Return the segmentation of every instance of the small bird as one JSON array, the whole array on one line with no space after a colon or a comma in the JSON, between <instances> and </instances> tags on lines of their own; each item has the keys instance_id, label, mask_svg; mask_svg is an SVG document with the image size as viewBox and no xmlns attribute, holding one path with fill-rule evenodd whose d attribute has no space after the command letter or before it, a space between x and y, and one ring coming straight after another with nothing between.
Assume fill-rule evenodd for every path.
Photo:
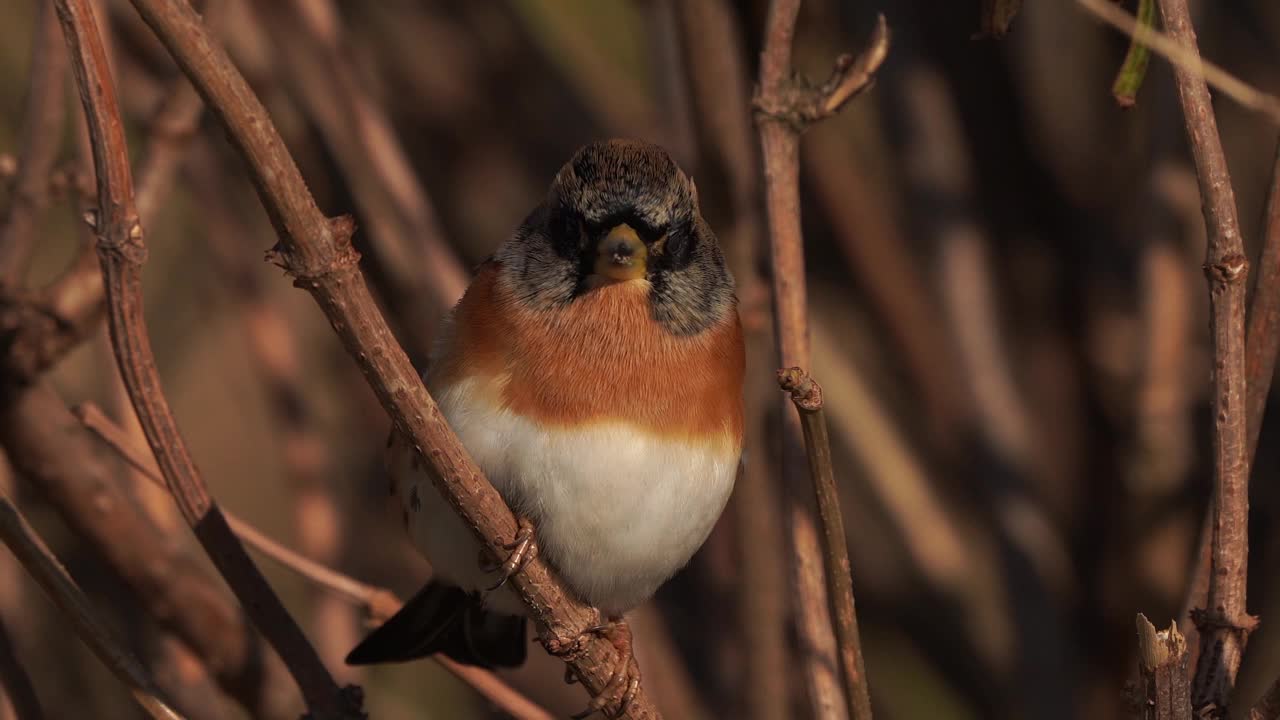
<instances>
[{"instance_id":1,"label":"small bird","mask_svg":"<svg viewBox=\"0 0 1280 720\"><path fill-rule=\"evenodd\" d=\"M636 679L623 613L645 601L692 557L708 536L732 491L742 447L744 351L734 286L714 234L700 215L696 186L661 147L629 139L586 144L558 171L544 200L478 272L440 331L424 379L447 422L521 522L520 542L504 565L502 581L536 551L556 572L570 592L601 611L604 630L618 647L624 664L591 709L602 709L604 695L633 692ZM489 667L520 665L526 654L524 606L508 588L493 589L493 570L481 567L481 546L433 486L430 470L393 429L387 455L392 486L411 540L433 565L434 577L416 596L348 655L350 665L404 661L440 652L460 662ZM622 707L628 697L604 699Z\"/></svg>"}]
</instances>

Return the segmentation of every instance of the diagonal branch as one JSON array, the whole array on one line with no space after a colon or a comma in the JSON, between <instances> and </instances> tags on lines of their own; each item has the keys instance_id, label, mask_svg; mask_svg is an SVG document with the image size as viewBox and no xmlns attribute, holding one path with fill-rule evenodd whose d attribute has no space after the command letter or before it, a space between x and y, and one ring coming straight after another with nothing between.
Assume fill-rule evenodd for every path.
<instances>
[{"instance_id":1,"label":"diagonal branch","mask_svg":"<svg viewBox=\"0 0 1280 720\"><path fill-rule=\"evenodd\" d=\"M136 8L191 79L248 164L262 201L281 239L273 256L294 276L296 285L310 291L401 432L425 461L434 468L438 488L480 540L498 558L506 554L504 545L516 536L516 521L498 494L479 471L447 424L373 301L358 267L358 256L349 243L353 227L349 219L330 220L321 213L264 108L221 48L212 43L191 7L175 0L132 0ZM573 651L564 655L579 679L592 693L602 692L618 663L617 651L609 640L581 633L598 622L598 612L569 596L544 562L535 558L511 583L526 604L548 647ZM660 717L649 696L641 688L622 716L634 720Z\"/></svg>"},{"instance_id":2,"label":"diagonal branch","mask_svg":"<svg viewBox=\"0 0 1280 720\"><path fill-rule=\"evenodd\" d=\"M2 621L0 621L0 698L9 700L18 720L44 720L45 715L28 674L16 656L10 636Z\"/></svg>"},{"instance_id":3,"label":"diagonal branch","mask_svg":"<svg viewBox=\"0 0 1280 720\"><path fill-rule=\"evenodd\" d=\"M777 371L778 381L782 390L788 393L800 416L805 442L810 473L822 526L822 546L826 565L827 590L835 616L835 627L846 700L850 717L854 720L872 720L870 699L857 621L847 543L837 490L823 404L822 389L804 370L794 367Z\"/></svg>"},{"instance_id":4,"label":"diagonal branch","mask_svg":"<svg viewBox=\"0 0 1280 720\"><path fill-rule=\"evenodd\" d=\"M370 623L379 624L394 615L404 603L388 589L371 585L352 578L314 561L275 541L252 525L227 511L228 523L239 537L255 549L308 580L343 598L361 609ZM549 714L491 672L477 667L459 664L439 653L430 657L504 710L520 720L550 720ZM74 412L86 428L93 432L134 468L151 481L163 486L164 479L154 462L132 443L125 430L114 423L93 403L85 403L75 408Z\"/></svg>"},{"instance_id":5,"label":"diagonal branch","mask_svg":"<svg viewBox=\"0 0 1280 720\"><path fill-rule=\"evenodd\" d=\"M159 720L181 720L181 716L165 703L143 666L103 624L97 617L88 600L63 567L7 497L0 496L0 537L41 587L58 606L87 645L130 692L138 703L150 716Z\"/></svg>"},{"instance_id":6,"label":"diagonal branch","mask_svg":"<svg viewBox=\"0 0 1280 720\"><path fill-rule=\"evenodd\" d=\"M89 128L98 184L97 245L107 291L108 313L112 341L123 378L140 421L180 511L257 626L280 655L295 678L315 718L360 718L358 698L339 689L307 640L232 533L191 460L160 387L143 315L140 274L147 253L136 207L123 127L103 47L90 4L85 0L57 0L57 10L72 59Z\"/></svg>"},{"instance_id":7,"label":"diagonal branch","mask_svg":"<svg viewBox=\"0 0 1280 720\"><path fill-rule=\"evenodd\" d=\"M1208 705L1226 711L1250 630L1257 622L1246 610L1248 499L1248 455L1245 362L1245 301L1248 266L1239 229L1233 190L1204 75L1179 63L1173 68L1198 179L1208 239L1205 268L1210 294L1213 363L1212 390L1214 500L1212 504L1211 568L1207 607L1196 616L1200 634L1200 653L1193 689L1193 704L1197 711ZM1186 0L1160 0L1160 9L1167 32L1187 54L1199 56Z\"/></svg>"}]
</instances>

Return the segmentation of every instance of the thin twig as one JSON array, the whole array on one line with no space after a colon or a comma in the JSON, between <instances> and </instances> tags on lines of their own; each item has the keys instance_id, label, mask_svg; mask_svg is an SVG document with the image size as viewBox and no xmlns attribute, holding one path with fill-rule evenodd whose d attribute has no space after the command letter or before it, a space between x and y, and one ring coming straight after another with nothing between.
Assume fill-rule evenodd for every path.
<instances>
[{"instance_id":1,"label":"thin twig","mask_svg":"<svg viewBox=\"0 0 1280 720\"><path fill-rule=\"evenodd\" d=\"M1189 46L1180 39L1180 33L1172 29L1169 20L1165 17L1166 34L1141 26L1138 20L1122 8L1105 0L1076 0L1080 5L1107 24L1119 30L1132 38L1136 37L1175 66L1180 73L1195 77L1202 83L1207 83L1246 108L1263 114L1274 123L1280 124L1280 98L1258 90L1211 62L1202 59L1193 44Z\"/></svg>"},{"instance_id":2,"label":"thin twig","mask_svg":"<svg viewBox=\"0 0 1280 720\"><path fill-rule=\"evenodd\" d=\"M1156 11L1155 0L1139 0L1134 33L1130 39L1130 45L1112 86L1112 95L1120 107L1132 107L1136 102L1136 96L1144 81L1149 63L1150 49L1147 44L1147 37L1152 31Z\"/></svg>"},{"instance_id":3,"label":"thin twig","mask_svg":"<svg viewBox=\"0 0 1280 720\"><path fill-rule=\"evenodd\" d=\"M0 691L0 695L8 699L18 720L44 720L45 715L28 674L19 661L9 635L2 620L0 623Z\"/></svg>"},{"instance_id":4,"label":"thin twig","mask_svg":"<svg viewBox=\"0 0 1280 720\"><path fill-rule=\"evenodd\" d=\"M23 123L16 177L10 204L0 216L0 288L21 287L35 241L34 231L38 216L48 199L51 173L61 145L65 114L65 87L66 53L62 46L56 17L51 2L40 2L37 15L31 61L28 102Z\"/></svg>"},{"instance_id":5,"label":"thin twig","mask_svg":"<svg viewBox=\"0 0 1280 720\"><path fill-rule=\"evenodd\" d=\"M1171 622L1169 629L1158 631L1144 615L1138 614L1136 619L1139 653L1139 667L1142 678L1142 696L1139 717L1143 720L1190 720L1191 714L1187 645L1175 622Z\"/></svg>"},{"instance_id":6,"label":"thin twig","mask_svg":"<svg viewBox=\"0 0 1280 720\"><path fill-rule=\"evenodd\" d=\"M46 593L62 611L80 637L128 690L138 703L150 716L159 720L181 720L181 716L162 700L154 684L141 664L96 616L94 609L64 568L7 497L0 497L0 537Z\"/></svg>"},{"instance_id":7,"label":"thin twig","mask_svg":"<svg viewBox=\"0 0 1280 720\"><path fill-rule=\"evenodd\" d=\"M97 243L107 291L111 336L122 375L140 421L180 511L259 629L280 655L296 679L310 710L319 720L361 717L358 694L344 692L338 687L295 622L232 533L189 456L160 385L146 329L141 292L141 268L147 254L136 206L127 149L114 87L92 10L86 0L58 0L57 7L71 56L90 131L98 183Z\"/></svg>"},{"instance_id":8,"label":"thin twig","mask_svg":"<svg viewBox=\"0 0 1280 720\"><path fill-rule=\"evenodd\" d=\"M258 529L230 512L226 512L227 521L237 535L255 549L315 584L341 597L361 609L370 625L378 625L387 620L403 606L403 601L388 589L361 582L311 559L275 541ZM459 664L440 654L430 657L517 719L542 720L550 715L492 673L483 669ZM143 476L163 487L164 479L152 459L129 439L124 431L92 403L83 403L73 410L86 429L94 433Z\"/></svg>"},{"instance_id":9,"label":"thin twig","mask_svg":"<svg viewBox=\"0 0 1280 720\"><path fill-rule=\"evenodd\" d=\"M770 3L754 104L762 148L773 277L775 327L780 366L810 367L806 290L800 215L798 154L799 136L807 125L832 114L851 97L868 86L888 51L888 29L882 15L866 50L855 60L842 56L828 81L816 89L796 78L790 61L800 0L776 0ZM799 419L793 409L784 409L783 480L790 493L789 513L797 624L805 654L802 664L814 713L819 718L839 718L845 714L839 684L833 672L836 661L822 567L814 561L820 556L810 499L798 493L801 459Z\"/></svg>"},{"instance_id":10,"label":"thin twig","mask_svg":"<svg viewBox=\"0 0 1280 720\"><path fill-rule=\"evenodd\" d=\"M825 560L828 596L832 605L846 700L851 720L872 720L871 705L857 621L846 537L835 480L821 387L800 367L778 370L779 385L784 392L788 392L801 420L804 435L810 473L822 526L822 543Z\"/></svg>"},{"instance_id":11,"label":"thin twig","mask_svg":"<svg viewBox=\"0 0 1280 720\"><path fill-rule=\"evenodd\" d=\"M1247 447L1245 352L1245 301L1248 266L1239 229L1234 195L1205 77L1183 64L1175 65L1175 77L1196 169L1208 238L1205 268L1210 294L1213 363L1212 384L1214 512L1211 551L1212 558L1207 608L1197 615L1201 648L1193 690L1193 704L1197 711L1208 705L1226 712L1249 632L1257 621L1247 613L1248 479L1250 462ZM1160 0L1161 15L1169 34L1194 61L1198 53L1186 0Z\"/></svg>"},{"instance_id":12,"label":"thin twig","mask_svg":"<svg viewBox=\"0 0 1280 720\"><path fill-rule=\"evenodd\" d=\"M222 49L213 44L188 5L172 0L131 0L190 78L247 162L262 200L281 240L273 256L319 304L348 352L357 362L400 433L404 435L433 473L438 488L493 556L503 557L518 528L512 513L469 456L443 418L370 295L358 266L358 255L349 243L354 224L347 217L332 221L320 212L266 111ZM589 692L603 692L619 660L613 642L582 632L599 622L599 613L571 597L541 559L534 558L510 583L527 606L545 644L556 650L574 650L562 654ZM661 716L642 686L621 716L635 720Z\"/></svg>"}]
</instances>

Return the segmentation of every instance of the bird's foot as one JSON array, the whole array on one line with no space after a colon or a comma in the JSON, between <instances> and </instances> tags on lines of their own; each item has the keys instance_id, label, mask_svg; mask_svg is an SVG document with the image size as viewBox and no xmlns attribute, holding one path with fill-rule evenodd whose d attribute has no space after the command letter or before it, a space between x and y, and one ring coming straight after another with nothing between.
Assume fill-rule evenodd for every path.
<instances>
[{"instance_id":1,"label":"bird's foot","mask_svg":"<svg viewBox=\"0 0 1280 720\"><path fill-rule=\"evenodd\" d=\"M522 517L518 519L518 528L514 540L502 546L511 553L496 569L499 574L498 581L492 586L487 588L486 592L492 592L504 586L509 579L524 568L527 563L537 555L537 544L532 523L527 518Z\"/></svg>"},{"instance_id":2,"label":"bird's foot","mask_svg":"<svg viewBox=\"0 0 1280 720\"><path fill-rule=\"evenodd\" d=\"M597 635L608 639L618 652L618 661L606 685L601 692L595 695L584 710L572 716L576 720L582 720L599 712L610 718L618 718L624 714L638 692L640 684L640 670L633 654L632 632L625 619L619 616L601 624L587 628L573 645L579 646L581 640L590 635ZM572 682L572 676L566 671L566 682Z\"/></svg>"}]
</instances>

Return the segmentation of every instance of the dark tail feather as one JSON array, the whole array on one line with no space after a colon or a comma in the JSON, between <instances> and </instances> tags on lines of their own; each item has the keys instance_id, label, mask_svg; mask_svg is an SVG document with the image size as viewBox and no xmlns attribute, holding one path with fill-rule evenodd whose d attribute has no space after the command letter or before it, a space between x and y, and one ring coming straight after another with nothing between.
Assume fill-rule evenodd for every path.
<instances>
[{"instance_id":1,"label":"dark tail feather","mask_svg":"<svg viewBox=\"0 0 1280 720\"><path fill-rule=\"evenodd\" d=\"M513 667L522 664L526 655L525 618L500 614L485 610L477 597L452 586L430 582L389 619L348 654L346 664L357 665L411 661L439 652L461 663L486 667Z\"/></svg>"}]
</instances>

